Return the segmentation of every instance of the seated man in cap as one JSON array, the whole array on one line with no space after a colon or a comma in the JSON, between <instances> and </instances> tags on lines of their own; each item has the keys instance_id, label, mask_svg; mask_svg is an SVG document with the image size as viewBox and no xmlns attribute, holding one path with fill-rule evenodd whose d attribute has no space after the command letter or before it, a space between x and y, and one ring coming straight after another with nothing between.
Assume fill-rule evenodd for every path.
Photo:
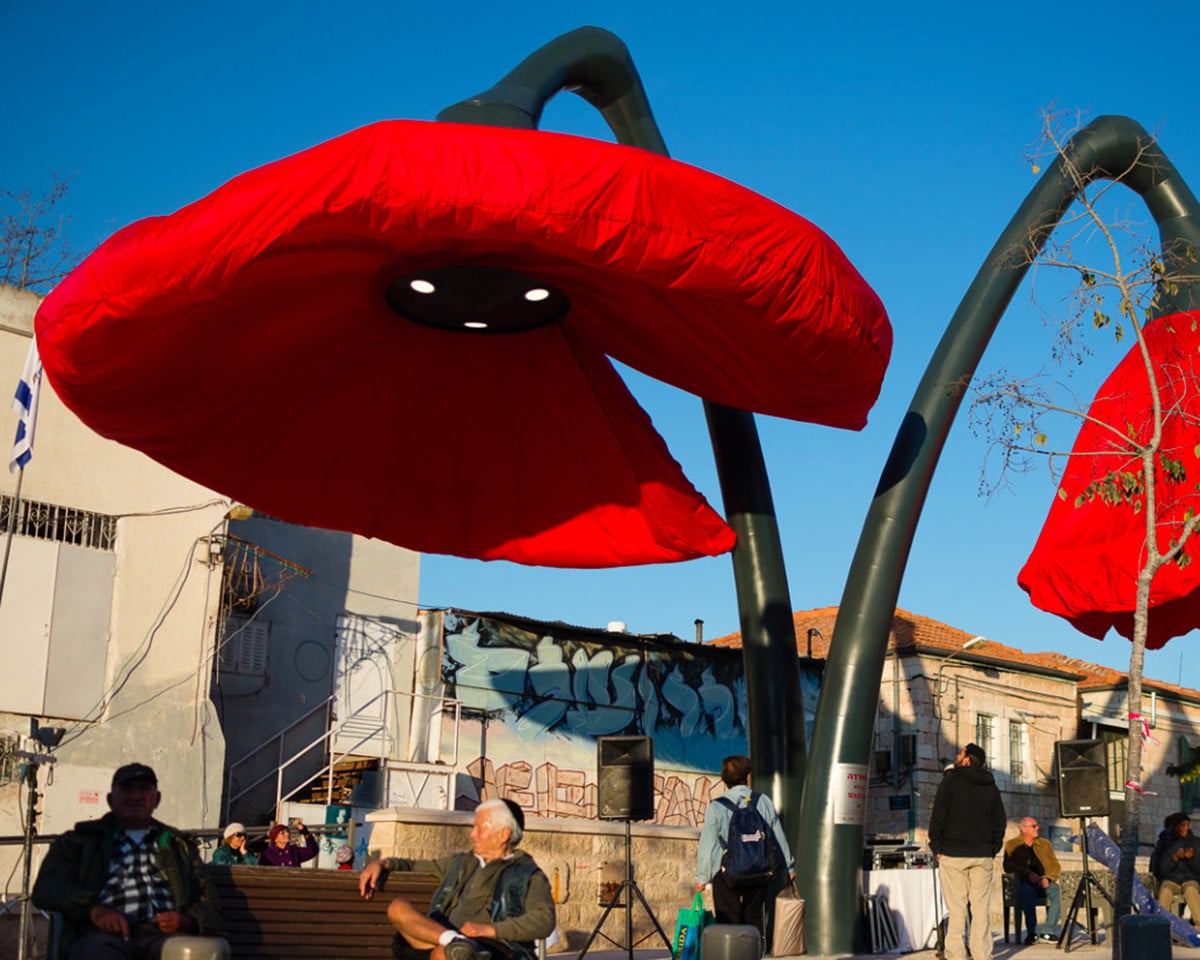
<instances>
[{"instance_id":1,"label":"seated man in cap","mask_svg":"<svg viewBox=\"0 0 1200 960\"><path fill-rule=\"evenodd\" d=\"M54 842L41 865L31 898L35 906L63 914L63 954L70 960L158 960L165 940L176 934L211 934L219 932L221 922L215 895L206 879L198 852L191 839L152 818L161 798L153 769L135 762L116 770L107 799L110 811L97 821L81 821Z\"/></svg>"},{"instance_id":2,"label":"seated man in cap","mask_svg":"<svg viewBox=\"0 0 1200 960\"><path fill-rule=\"evenodd\" d=\"M529 855L516 849L523 835L524 819L522 810L512 801L491 799L477 806L471 835L473 851L440 860L390 858L368 864L360 876L360 893L370 900L390 870L436 873L443 881L433 896L428 914L422 913L405 899L394 899L388 908L388 917L398 932L393 945L395 957L407 960L532 960L535 942L552 934L555 924L555 908L547 878Z\"/></svg>"}]
</instances>

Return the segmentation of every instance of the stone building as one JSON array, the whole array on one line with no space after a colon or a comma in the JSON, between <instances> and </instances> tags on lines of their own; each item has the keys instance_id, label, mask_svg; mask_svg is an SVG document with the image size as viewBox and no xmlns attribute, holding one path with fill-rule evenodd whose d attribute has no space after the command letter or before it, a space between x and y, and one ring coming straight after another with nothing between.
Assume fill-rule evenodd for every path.
<instances>
[{"instance_id":1,"label":"stone building","mask_svg":"<svg viewBox=\"0 0 1200 960\"><path fill-rule=\"evenodd\" d=\"M1126 766L1127 730L1126 681L1123 673L1058 654L1028 653L898 608L894 616L878 703L867 815L868 832L926 844L930 808L945 766L965 743L976 742L985 749L1016 833L1015 821L1024 814L1039 817L1045 835L1070 857L1069 837L1079 831L1079 820L1060 818L1055 742L1096 739L1105 742L1110 813L1095 820L1111 835L1117 833L1122 814ZM1191 811L1200 799L1196 791L1166 773L1166 767L1191 757L1192 744L1200 743L1200 692L1146 678L1144 682L1144 710L1152 739L1144 743L1140 839L1147 855L1166 815L1182 808ZM794 617L800 651L824 659L832 639L837 607L797 612ZM716 639L717 645L738 647L739 634Z\"/></svg>"}]
</instances>

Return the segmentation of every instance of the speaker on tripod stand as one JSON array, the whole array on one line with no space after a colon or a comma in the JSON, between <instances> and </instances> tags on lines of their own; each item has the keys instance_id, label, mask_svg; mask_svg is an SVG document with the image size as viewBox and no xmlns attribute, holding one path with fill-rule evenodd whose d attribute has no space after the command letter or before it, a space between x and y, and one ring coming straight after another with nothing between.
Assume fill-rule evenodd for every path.
<instances>
[{"instance_id":1,"label":"speaker on tripod stand","mask_svg":"<svg viewBox=\"0 0 1200 960\"><path fill-rule=\"evenodd\" d=\"M1113 907L1112 899L1104 888L1090 873L1086 842L1088 817L1108 815L1109 809L1109 780L1106 745L1103 739L1056 741L1055 750L1061 816L1081 818L1080 838L1083 874L1067 913L1059 942L1060 947L1069 948L1078 909L1085 905L1086 923L1091 943L1097 945L1098 939L1092 893L1095 889Z\"/></svg>"},{"instance_id":2,"label":"speaker on tripod stand","mask_svg":"<svg viewBox=\"0 0 1200 960\"><path fill-rule=\"evenodd\" d=\"M576 960L583 960L594 939L600 935L615 946L626 946L629 960L633 960L633 948L648 938L649 933L635 944L632 932L632 912L634 896L640 902L667 948L671 950L671 942L633 878L631 856L631 821L654 819L654 772L653 739L648 736L602 736L597 739L597 794L599 819L625 822L625 878L608 901L597 924L580 951ZM625 941L623 945L604 934L602 928L611 911L621 903L623 894L625 909Z\"/></svg>"},{"instance_id":3,"label":"speaker on tripod stand","mask_svg":"<svg viewBox=\"0 0 1200 960\"><path fill-rule=\"evenodd\" d=\"M654 818L654 764L653 739L647 736L601 736L597 741L598 818L602 820L650 820Z\"/></svg>"},{"instance_id":4,"label":"speaker on tripod stand","mask_svg":"<svg viewBox=\"0 0 1200 960\"><path fill-rule=\"evenodd\" d=\"M1058 787L1061 817L1087 817L1106 816L1109 811L1109 792L1107 755L1104 741L1099 740L1056 741L1055 746L1058 771Z\"/></svg>"}]
</instances>

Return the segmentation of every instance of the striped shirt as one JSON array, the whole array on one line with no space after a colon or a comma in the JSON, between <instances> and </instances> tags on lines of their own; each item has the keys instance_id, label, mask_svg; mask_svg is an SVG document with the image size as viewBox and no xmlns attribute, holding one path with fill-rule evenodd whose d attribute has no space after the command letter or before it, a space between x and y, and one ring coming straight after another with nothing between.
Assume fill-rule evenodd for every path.
<instances>
[{"instance_id":1,"label":"striped shirt","mask_svg":"<svg viewBox=\"0 0 1200 960\"><path fill-rule=\"evenodd\" d=\"M155 844L158 834L157 828L148 830L137 840L119 828L114 834L115 848L109 866L109 875L99 895L100 903L122 913L131 924L152 920L159 911L175 909L167 878L158 866Z\"/></svg>"}]
</instances>

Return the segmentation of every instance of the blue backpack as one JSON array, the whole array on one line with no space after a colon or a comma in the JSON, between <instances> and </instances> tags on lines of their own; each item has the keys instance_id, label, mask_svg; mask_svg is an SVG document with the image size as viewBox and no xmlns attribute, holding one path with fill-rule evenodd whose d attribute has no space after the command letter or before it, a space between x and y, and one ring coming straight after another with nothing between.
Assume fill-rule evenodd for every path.
<instances>
[{"instance_id":1,"label":"blue backpack","mask_svg":"<svg viewBox=\"0 0 1200 960\"><path fill-rule=\"evenodd\" d=\"M721 867L731 888L740 889L767 885L776 874L778 859L774 836L758 809L759 794L752 792L747 803L737 803L723 796L715 800L732 811Z\"/></svg>"}]
</instances>

